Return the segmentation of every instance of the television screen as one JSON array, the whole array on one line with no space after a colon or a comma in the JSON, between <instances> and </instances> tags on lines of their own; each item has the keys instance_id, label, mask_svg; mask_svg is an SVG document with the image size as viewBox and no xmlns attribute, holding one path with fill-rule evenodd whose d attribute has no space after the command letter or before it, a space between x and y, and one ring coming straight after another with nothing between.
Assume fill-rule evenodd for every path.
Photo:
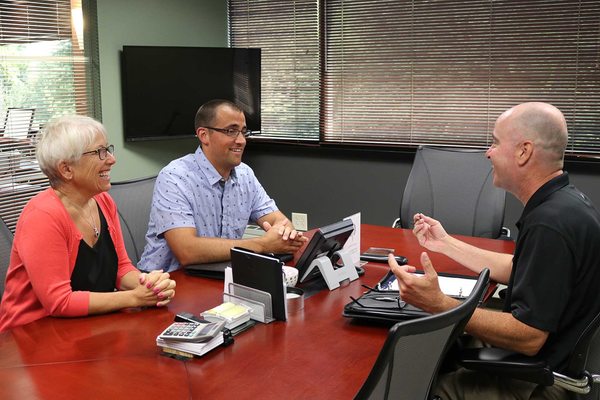
<instances>
[{"instance_id":1,"label":"television screen","mask_svg":"<svg viewBox=\"0 0 600 400\"><path fill-rule=\"evenodd\" d=\"M299 281L304 282L320 274L316 267L307 275L312 261L322 256L332 257L335 252L342 249L347 240L354 230L353 220L347 219L335 223L321 228L316 231L307 245L304 251L296 264L298 271ZM333 259L332 263L335 267L336 264Z\"/></svg>"},{"instance_id":2,"label":"television screen","mask_svg":"<svg viewBox=\"0 0 600 400\"><path fill-rule=\"evenodd\" d=\"M124 133L126 141L192 137L194 133L194 117L201 104L213 99L228 99L239 105L245 111L247 128L253 131L261 131L260 99L261 55L260 49L250 48L180 47L140 46L123 46L121 57Z\"/></svg>"}]
</instances>

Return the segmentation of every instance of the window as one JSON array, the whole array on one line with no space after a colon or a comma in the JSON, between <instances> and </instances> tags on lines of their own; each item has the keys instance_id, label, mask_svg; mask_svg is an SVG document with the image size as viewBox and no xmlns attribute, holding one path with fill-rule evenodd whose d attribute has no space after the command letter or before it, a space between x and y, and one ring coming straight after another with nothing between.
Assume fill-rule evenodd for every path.
<instances>
[{"instance_id":1,"label":"window","mask_svg":"<svg viewBox=\"0 0 600 400\"><path fill-rule=\"evenodd\" d=\"M99 95L94 95L99 86L98 72L91 61L97 53L97 46L92 33L95 28L95 3L91 1L71 0L32 0L28 1L4 1L0 3L0 216L13 230L21 210L26 202L38 192L48 187L48 181L39 169L35 157L36 135L47 120L54 116L75 113L99 117ZM83 23L84 10L86 17L86 29Z\"/></svg>"},{"instance_id":2,"label":"window","mask_svg":"<svg viewBox=\"0 0 600 400\"><path fill-rule=\"evenodd\" d=\"M380 0L322 0L323 16L318 39L323 52L319 78L321 83L320 142L356 145L412 147L424 144L488 147L494 122L500 113L513 105L527 101L545 101L553 103L563 111L569 124L570 138L568 151L571 155L600 156L600 40L600 3L592 0L570 1L542 0L513 1L485 0L454 1L444 0ZM290 15L267 9L260 18L284 22ZM261 48L261 32L258 28L253 37L253 45ZM269 87L263 87L263 101L268 102L272 95ZM273 50L269 57L277 58L289 48ZM232 23L232 37L240 34ZM263 57L263 66L270 63L271 58ZM254 20L253 25L261 26L260 20ZM283 115L293 114L288 109Z\"/></svg>"},{"instance_id":3,"label":"window","mask_svg":"<svg viewBox=\"0 0 600 400\"><path fill-rule=\"evenodd\" d=\"M320 103L319 54L318 6L316 0L293 0L285 1L263 0L229 0L230 43L232 47L258 47L262 49L262 79L261 83L262 91L261 102L262 126L260 138L294 139L298 141L317 140L319 136L319 107Z\"/></svg>"}]
</instances>

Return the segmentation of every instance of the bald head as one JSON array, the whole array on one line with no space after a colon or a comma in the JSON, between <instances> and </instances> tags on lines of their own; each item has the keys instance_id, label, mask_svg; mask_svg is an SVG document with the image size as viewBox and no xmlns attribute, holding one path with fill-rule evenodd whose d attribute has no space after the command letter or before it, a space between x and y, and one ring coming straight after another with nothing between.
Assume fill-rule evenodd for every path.
<instances>
[{"instance_id":1,"label":"bald head","mask_svg":"<svg viewBox=\"0 0 600 400\"><path fill-rule=\"evenodd\" d=\"M548 103L536 102L529 102L520 104L508 110L499 117L497 123L503 122L510 125L515 140L531 140L535 145L537 149L541 150L540 154L548 165L554 168L562 169L564 156L568 138L567 126L566 121L562 113L559 109Z\"/></svg>"}]
</instances>

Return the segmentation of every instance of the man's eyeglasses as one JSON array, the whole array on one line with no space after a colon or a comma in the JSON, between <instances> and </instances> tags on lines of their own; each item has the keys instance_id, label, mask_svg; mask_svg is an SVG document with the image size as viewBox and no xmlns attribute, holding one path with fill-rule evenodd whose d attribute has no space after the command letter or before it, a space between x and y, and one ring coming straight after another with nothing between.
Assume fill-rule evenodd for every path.
<instances>
[{"instance_id":1,"label":"man's eyeglasses","mask_svg":"<svg viewBox=\"0 0 600 400\"><path fill-rule=\"evenodd\" d=\"M251 136L253 132L252 131L245 128L241 129L229 128L220 128L208 127L207 125L206 129L209 129L217 131L222 133L232 138L237 138L240 133L245 137L247 137Z\"/></svg>"},{"instance_id":2,"label":"man's eyeglasses","mask_svg":"<svg viewBox=\"0 0 600 400\"><path fill-rule=\"evenodd\" d=\"M403 309L407 303L400 298L402 297L398 296L390 296L370 297L369 300L374 300L389 303L387 302L395 303L399 309ZM350 295L350 299L360 307L368 308L372 308L389 309L389 307L380 307L371 305L367 306L363 304L357 299L351 296Z\"/></svg>"},{"instance_id":3,"label":"man's eyeglasses","mask_svg":"<svg viewBox=\"0 0 600 400\"><path fill-rule=\"evenodd\" d=\"M108 154L114 155L114 145L110 145L107 147L101 147L95 150L90 151L82 153L82 155L93 154L97 154L100 160L105 160Z\"/></svg>"}]
</instances>

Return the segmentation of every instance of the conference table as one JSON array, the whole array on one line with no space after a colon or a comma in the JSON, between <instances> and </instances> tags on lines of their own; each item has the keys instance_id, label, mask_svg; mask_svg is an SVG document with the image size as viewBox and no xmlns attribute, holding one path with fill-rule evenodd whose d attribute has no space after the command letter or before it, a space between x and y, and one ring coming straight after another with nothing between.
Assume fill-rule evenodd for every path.
<instances>
[{"instance_id":1,"label":"conference table","mask_svg":"<svg viewBox=\"0 0 600 400\"><path fill-rule=\"evenodd\" d=\"M277 321L267 324L259 324L236 336L233 344L218 348L199 358L183 361L163 356L155 342L156 336L170 324L177 312L191 312L196 314L222 303L223 281L189 276L180 270L171 274L177 283L177 295L165 308L129 309L105 315L76 318L45 318L0 334L0 399L246 399L351 399L363 384L387 336L389 325L367 323L344 318L341 313L350 296L359 297L365 290L363 285L375 285L389 271L386 264L368 263L363 276L332 291L325 289L305 299L304 308L289 315L287 322ZM423 250L409 230L362 224L361 229L361 252L370 247L388 247L409 258L409 264L419 267L419 255ZM509 241L457 236L467 242L489 250L511 254L515 243ZM474 274L443 255L430 254L435 267L440 271L470 275Z\"/></svg>"}]
</instances>

